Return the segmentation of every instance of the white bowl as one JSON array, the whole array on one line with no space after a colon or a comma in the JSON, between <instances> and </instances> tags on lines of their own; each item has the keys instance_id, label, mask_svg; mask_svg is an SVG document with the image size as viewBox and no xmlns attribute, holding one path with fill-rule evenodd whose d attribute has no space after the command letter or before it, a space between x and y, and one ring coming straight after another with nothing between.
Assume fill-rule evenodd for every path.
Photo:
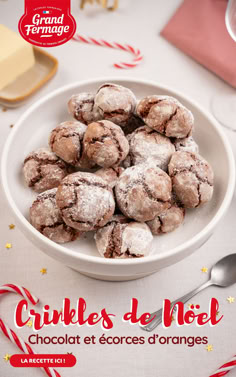
<instances>
[{"instance_id":1,"label":"white bowl","mask_svg":"<svg viewBox=\"0 0 236 377\"><path fill-rule=\"evenodd\" d=\"M14 127L4 149L1 166L2 182L7 201L15 217L17 225L34 244L48 255L82 273L102 280L129 280L139 278L152 273L177 262L189 255L205 243L212 234L216 226L227 210L232 199L235 182L235 167L233 155L229 143L220 126L212 116L193 101L188 99L180 93L153 82L135 79L117 78L103 78L95 80L84 81L63 87L46 96L38 101L27 110ZM215 188L212 201L202 208L188 211L183 225L173 233L155 237L151 255L143 258L122 260L105 259L98 255L92 235L86 239L62 245L56 244L45 237L32 227L28 220L28 212L31 204L36 195L31 189L25 187L22 176L22 163L26 155L31 151L39 147L47 145L48 136L51 129L61 122L70 118L67 112L67 102L71 95L78 92L90 91L94 92L103 82L112 82L129 87L136 94L137 98L153 94L166 94L176 97L193 112L195 119L195 128L194 137L200 147L200 154L208 160L214 169L215 177Z\"/></svg>"}]
</instances>

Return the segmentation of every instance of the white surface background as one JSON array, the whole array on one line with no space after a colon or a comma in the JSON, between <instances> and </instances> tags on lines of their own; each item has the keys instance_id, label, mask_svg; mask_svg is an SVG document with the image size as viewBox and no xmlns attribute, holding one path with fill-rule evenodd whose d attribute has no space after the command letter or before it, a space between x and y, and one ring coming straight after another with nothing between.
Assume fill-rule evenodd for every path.
<instances>
[{"instance_id":1,"label":"white surface background","mask_svg":"<svg viewBox=\"0 0 236 377\"><path fill-rule=\"evenodd\" d=\"M224 95L232 89L221 80L172 46L165 40L159 36L159 32L182 1L178 0L160 1L120 0L120 9L113 13L88 5L85 11L81 12L78 6L78 0L73 1L73 11L80 33L119 42L126 42L140 48L146 59L138 68L125 71L116 70L111 65L116 59L127 58L127 54L117 51L70 42L62 46L50 50L59 60L59 70L55 78L35 95L28 104L16 110L0 111L0 144L2 149L7 136L11 131L10 124L14 124L29 105L45 94L67 83L94 77L121 75L154 80L170 86L181 91L208 108L213 95L218 91ZM70 297L74 306L78 297L84 297L87 301L88 312L99 310L104 307L109 311L117 315L114 327L108 334L114 336L135 336L148 335L137 327L122 323L120 316L129 309L131 297L137 297L140 301L140 312L151 311L160 307L164 298L176 298L207 280L207 275L200 272L203 266L211 267L213 263L226 254L234 252L236 239L235 224L236 201L235 196L231 208L211 239L199 250L183 261L156 274L140 280L122 283L96 281L81 275L51 259L35 248L17 229L9 230L7 225L14 222L1 193L0 210L0 284L15 283L25 286L41 298L41 305L48 303L51 307L61 309L63 297ZM149 376L168 377L206 377L236 353L235 321L236 315L236 303L230 304L225 300L229 295L236 296L236 290L234 286L224 289L210 288L191 301L201 305L201 309L208 310L208 304L211 297L216 297L220 303L220 312L225 315L220 324L213 328L208 325L200 329L194 325L178 327L174 324L168 331L159 326L155 332L162 336L207 336L209 341L213 346L213 352L207 352L204 345L197 345L191 348L184 345L131 345L127 346L115 345L110 346L92 345L35 345L34 349L40 353L61 353L72 352L79 359L76 367L69 369L60 369L61 375L71 377L80 376L87 377L108 376L121 377L129 375L139 377ZM42 375L39 369L14 369L2 359L5 353L14 354L19 350L1 335L0 340L0 377L22 376L33 377ZM16 31L18 21L23 11L23 0L8 0L0 2L0 22ZM39 335L59 336L67 333L71 335L102 335L101 328L74 327L67 329L61 326L45 328ZM0 309L1 316L12 326L14 309L18 298L14 295L1 298ZM27 327L18 331L26 340L33 331ZM228 132L235 154L236 148L236 137L234 133ZM48 270L47 275L42 276L39 270L45 266ZM5 249L6 242L11 242L14 246L9 251ZM236 368L229 376L236 376Z\"/></svg>"}]
</instances>

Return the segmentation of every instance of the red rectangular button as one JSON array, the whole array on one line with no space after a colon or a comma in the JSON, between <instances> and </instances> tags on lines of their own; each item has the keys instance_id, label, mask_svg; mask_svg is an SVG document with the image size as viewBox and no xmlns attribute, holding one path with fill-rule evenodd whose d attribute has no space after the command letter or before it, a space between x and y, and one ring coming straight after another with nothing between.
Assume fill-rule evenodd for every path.
<instances>
[{"instance_id":1,"label":"red rectangular button","mask_svg":"<svg viewBox=\"0 0 236 377\"><path fill-rule=\"evenodd\" d=\"M10 364L14 367L40 367L38 368L45 367L73 367L76 363L76 358L74 355L70 354L31 354L27 355L23 354L15 354L11 356L10 360Z\"/></svg>"}]
</instances>

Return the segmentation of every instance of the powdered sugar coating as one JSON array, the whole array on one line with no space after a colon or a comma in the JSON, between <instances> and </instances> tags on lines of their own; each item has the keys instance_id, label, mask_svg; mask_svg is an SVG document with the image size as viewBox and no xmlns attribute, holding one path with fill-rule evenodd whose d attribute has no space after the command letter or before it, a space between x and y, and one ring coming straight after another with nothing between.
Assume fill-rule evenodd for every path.
<instances>
[{"instance_id":1,"label":"powdered sugar coating","mask_svg":"<svg viewBox=\"0 0 236 377\"><path fill-rule=\"evenodd\" d=\"M109 168L102 168L96 171L95 174L100 177L113 189L117 182L121 174L123 173L124 169L125 168L119 167L113 167Z\"/></svg>"},{"instance_id":2,"label":"powdered sugar coating","mask_svg":"<svg viewBox=\"0 0 236 377\"><path fill-rule=\"evenodd\" d=\"M176 151L186 151L194 153L199 153L199 149L198 145L195 141L192 136L189 136L189 137L181 139L175 139L175 141L173 142Z\"/></svg>"},{"instance_id":3,"label":"powdered sugar coating","mask_svg":"<svg viewBox=\"0 0 236 377\"><path fill-rule=\"evenodd\" d=\"M126 219L121 216L117 218L114 216L110 222L104 227L98 230L95 235L95 239L98 250L100 254L106 258L115 258L117 259L141 257L148 255L150 251L153 237L147 225L143 223L130 222Z\"/></svg>"},{"instance_id":4,"label":"powdered sugar coating","mask_svg":"<svg viewBox=\"0 0 236 377\"><path fill-rule=\"evenodd\" d=\"M152 220L147 222L147 224L151 230L152 234L157 235L164 233L168 233L173 231L176 229L183 223L184 219L185 211L183 207L179 206L177 202L172 198L171 205L172 206L158 216L157 216Z\"/></svg>"},{"instance_id":5,"label":"powdered sugar coating","mask_svg":"<svg viewBox=\"0 0 236 377\"><path fill-rule=\"evenodd\" d=\"M64 243L72 241L78 238L82 233L70 227L65 224L62 218L59 210L56 204L56 194L57 190L55 187L54 189L48 190L38 195L36 199L33 203L30 209L30 222L38 231L51 240L58 243Z\"/></svg>"},{"instance_id":6,"label":"powdered sugar coating","mask_svg":"<svg viewBox=\"0 0 236 377\"><path fill-rule=\"evenodd\" d=\"M112 190L106 182L101 178L92 173L78 172L66 177L58 188L56 199L57 205L66 224L78 230L85 231L93 230L103 226L109 221L113 214L115 209L115 203Z\"/></svg>"},{"instance_id":7,"label":"powdered sugar coating","mask_svg":"<svg viewBox=\"0 0 236 377\"><path fill-rule=\"evenodd\" d=\"M171 143L170 139L152 129L147 126L139 128L131 134L129 135L128 139L130 148L128 157L124 163L125 167L131 166L146 162L150 158L154 159L156 166L157 166L166 171L168 166L169 161L172 155L175 151L175 146Z\"/></svg>"},{"instance_id":8,"label":"powdered sugar coating","mask_svg":"<svg viewBox=\"0 0 236 377\"><path fill-rule=\"evenodd\" d=\"M125 87L118 85L110 83L104 83L98 90L94 100L95 105L94 108L99 112L101 119L109 120L123 127L124 127L131 118L134 112L136 104L136 98L131 90Z\"/></svg>"},{"instance_id":9,"label":"powdered sugar coating","mask_svg":"<svg viewBox=\"0 0 236 377\"><path fill-rule=\"evenodd\" d=\"M153 164L151 160L146 163L136 165L125 170L120 177L115 187L116 198L118 206L124 215L141 222L145 222L151 220L156 216L160 214L168 208L170 207L170 203L172 186L170 177L162 170Z\"/></svg>"},{"instance_id":10,"label":"powdered sugar coating","mask_svg":"<svg viewBox=\"0 0 236 377\"><path fill-rule=\"evenodd\" d=\"M127 140L121 128L117 125L112 122L105 120L101 121L95 122L89 124L84 136L83 143L84 152L85 152L89 159L99 166L106 167L117 166L124 160L127 155L129 151L129 145Z\"/></svg>"},{"instance_id":11,"label":"powdered sugar coating","mask_svg":"<svg viewBox=\"0 0 236 377\"><path fill-rule=\"evenodd\" d=\"M68 110L71 115L77 120L85 124L88 124L94 121L101 119L100 115L96 110L94 107L94 94L86 92L72 95L68 103Z\"/></svg>"},{"instance_id":12,"label":"powdered sugar coating","mask_svg":"<svg viewBox=\"0 0 236 377\"><path fill-rule=\"evenodd\" d=\"M193 128L193 124L194 120L192 113L178 101L174 97L166 96L152 95L144 98L139 102L136 108L136 112L144 121L149 127L163 134L168 137L183 138L189 136Z\"/></svg>"},{"instance_id":13,"label":"powdered sugar coating","mask_svg":"<svg viewBox=\"0 0 236 377\"><path fill-rule=\"evenodd\" d=\"M62 180L68 173L66 164L54 153L47 148L40 148L33 152L32 152L25 158L23 168L23 172L26 184L30 187L35 191L39 193L50 189L58 186Z\"/></svg>"},{"instance_id":14,"label":"powdered sugar coating","mask_svg":"<svg viewBox=\"0 0 236 377\"><path fill-rule=\"evenodd\" d=\"M49 139L49 145L52 151L58 156L68 163L76 167L83 168L90 168L94 166L94 163L90 161L87 156L83 149L82 143L87 126L80 122L74 121L67 121L62 123L52 130Z\"/></svg>"},{"instance_id":15,"label":"powdered sugar coating","mask_svg":"<svg viewBox=\"0 0 236 377\"><path fill-rule=\"evenodd\" d=\"M168 167L170 177L172 178L173 189L176 195L185 208L192 208L197 207L206 203L211 200L213 193L213 184L214 176L212 168L206 160L198 154L182 151L178 151L173 154Z\"/></svg>"}]
</instances>

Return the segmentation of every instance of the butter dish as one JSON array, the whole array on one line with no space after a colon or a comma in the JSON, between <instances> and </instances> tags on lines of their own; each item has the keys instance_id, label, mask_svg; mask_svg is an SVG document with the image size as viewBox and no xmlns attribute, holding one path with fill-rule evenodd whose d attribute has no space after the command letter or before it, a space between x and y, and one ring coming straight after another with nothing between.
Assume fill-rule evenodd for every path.
<instances>
[{"instance_id":1,"label":"butter dish","mask_svg":"<svg viewBox=\"0 0 236 377\"><path fill-rule=\"evenodd\" d=\"M35 62L34 66L20 76L13 82L1 90L0 91L0 104L7 107L17 107L25 103L28 98L39 89L48 81L54 76L57 70L58 66L58 60L54 57L45 51L37 47L33 47L35 58Z\"/></svg>"}]
</instances>

